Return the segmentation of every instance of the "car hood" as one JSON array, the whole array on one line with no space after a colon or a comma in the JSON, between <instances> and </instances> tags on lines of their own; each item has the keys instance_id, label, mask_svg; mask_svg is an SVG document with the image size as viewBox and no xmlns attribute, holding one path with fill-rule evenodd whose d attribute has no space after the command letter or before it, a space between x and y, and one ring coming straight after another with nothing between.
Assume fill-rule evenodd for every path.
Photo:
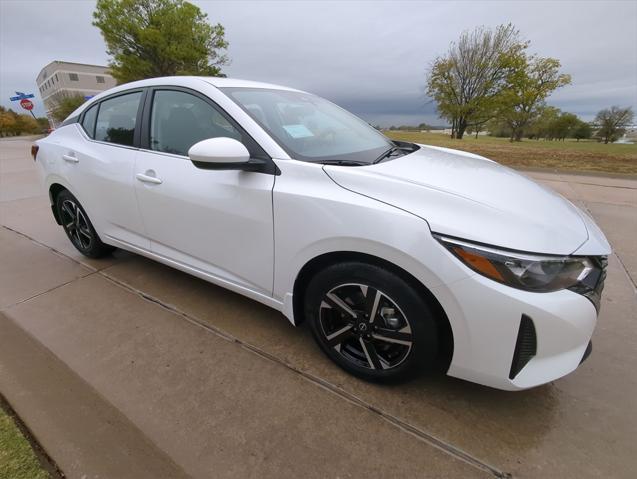
<instances>
[{"instance_id":1,"label":"car hood","mask_svg":"<svg viewBox=\"0 0 637 479\"><path fill-rule=\"evenodd\" d=\"M576 207L562 196L515 171L483 157L450 149L420 145L420 150L393 160L363 167L325 166L324 170L337 184L347 189L405 210L426 220L433 232L516 250L548 254L571 254L590 241L585 254L608 254L610 249L601 231Z\"/></svg>"}]
</instances>

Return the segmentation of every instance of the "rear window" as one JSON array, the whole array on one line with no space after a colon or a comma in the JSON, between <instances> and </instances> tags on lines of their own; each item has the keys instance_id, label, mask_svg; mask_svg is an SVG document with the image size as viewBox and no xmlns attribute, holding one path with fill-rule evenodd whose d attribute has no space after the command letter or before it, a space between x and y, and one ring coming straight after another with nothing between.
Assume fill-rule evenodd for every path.
<instances>
[{"instance_id":1,"label":"rear window","mask_svg":"<svg viewBox=\"0 0 637 479\"><path fill-rule=\"evenodd\" d=\"M97 104L87 110L84 116L81 124L83 128L87 134L90 138L95 138L95 127L98 108Z\"/></svg>"},{"instance_id":2,"label":"rear window","mask_svg":"<svg viewBox=\"0 0 637 479\"><path fill-rule=\"evenodd\" d=\"M101 102L97 118L94 138L97 140L127 146L133 146L133 141L138 109L142 93L136 92L119 96Z\"/></svg>"}]
</instances>

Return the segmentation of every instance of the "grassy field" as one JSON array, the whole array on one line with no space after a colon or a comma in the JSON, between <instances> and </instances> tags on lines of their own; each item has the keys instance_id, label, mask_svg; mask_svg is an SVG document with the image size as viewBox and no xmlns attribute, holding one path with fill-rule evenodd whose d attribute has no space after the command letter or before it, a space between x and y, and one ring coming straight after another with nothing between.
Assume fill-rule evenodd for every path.
<instances>
[{"instance_id":1,"label":"grassy field","mask_svg":"<svg viewBox=\"0 0 637 479\"><path fill-rule=\"evenodd\" d=\"M447 135L439 133L432 133L385 131L386 135L393 139L457 149L475 153L514 168L528 168L576 172L607 173L626 175L637 175L637 144L605 144L594 141L581 141L569 140L563 141L525 140L521 142L511 142L507 139L481 136L477 139L473 136L466 136L461 140L453 140Z\"/></svg>"},{"instance_id":2,"label":"grassy field","mask_svg":"<svg viewBox=\"0 0 637 479\"><path fill-rule=\"evenodd\" d=\"M13 479L48 479L50 476L41 466L36 456L29 443L20 431L10 416L6 414L4 410L0 407L0 478Z\"/></svg>"}]
</instances>

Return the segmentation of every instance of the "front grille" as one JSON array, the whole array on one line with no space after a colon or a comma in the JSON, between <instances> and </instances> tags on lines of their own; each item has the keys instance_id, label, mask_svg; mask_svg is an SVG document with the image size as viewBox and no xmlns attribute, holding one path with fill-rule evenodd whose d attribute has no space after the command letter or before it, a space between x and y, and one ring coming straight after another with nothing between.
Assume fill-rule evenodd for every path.
<instances>
[{"instance_id":1,"label":"front grille","mask_svg":"<svg viewBox=\"0 0 637 479\"><path fill-rule=\"evenodd\" d=\"M535 327L531 318L523 314L521 319L513 357L510 370L509 379L514 379L517 375L524 367L537 353L537 340Z\"/></svg>"},{"instance_id":2,"label":"front grille","mask_svg":"<svg viewBox=\"0 0 637 479\"><path fill-rule=\"evenodd\" d=\"M599 313L601 305L601 298L607 273L608 260L606 256L600 256L598 257L592 257L591 260L595 263L596 269L592 272L580 283L570 288L573 291L583 295L592 302L595 307L597 312Z\"/></svg>"}]
</instances>

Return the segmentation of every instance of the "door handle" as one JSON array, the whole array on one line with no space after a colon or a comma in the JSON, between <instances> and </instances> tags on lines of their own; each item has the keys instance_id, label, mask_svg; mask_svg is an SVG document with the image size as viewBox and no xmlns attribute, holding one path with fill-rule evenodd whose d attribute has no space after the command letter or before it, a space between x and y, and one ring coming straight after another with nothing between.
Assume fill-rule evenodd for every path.
<instances>
[{"instance_id":1,"label":"door handle","mask_svg":"<svg viewBox=\"0 0 637 479\"><path fill-rule=\"evenodd\" d=\"M142 182L154 184L162 184L162 180L156 177L147 175L139 173L135 175L137 179L138 180Z\"/></svg>"},{"instance_id":2,"label":"door handle","mask_svg":"<svg viewBox=\"0 0 637 479\"><path fill-rule=\"evenodd\" d=\"M62 155L63 160L73 163L78 163L79 161L79 159L72 155L71 155L66 154Z\"/></svg>"}]
</instances>

